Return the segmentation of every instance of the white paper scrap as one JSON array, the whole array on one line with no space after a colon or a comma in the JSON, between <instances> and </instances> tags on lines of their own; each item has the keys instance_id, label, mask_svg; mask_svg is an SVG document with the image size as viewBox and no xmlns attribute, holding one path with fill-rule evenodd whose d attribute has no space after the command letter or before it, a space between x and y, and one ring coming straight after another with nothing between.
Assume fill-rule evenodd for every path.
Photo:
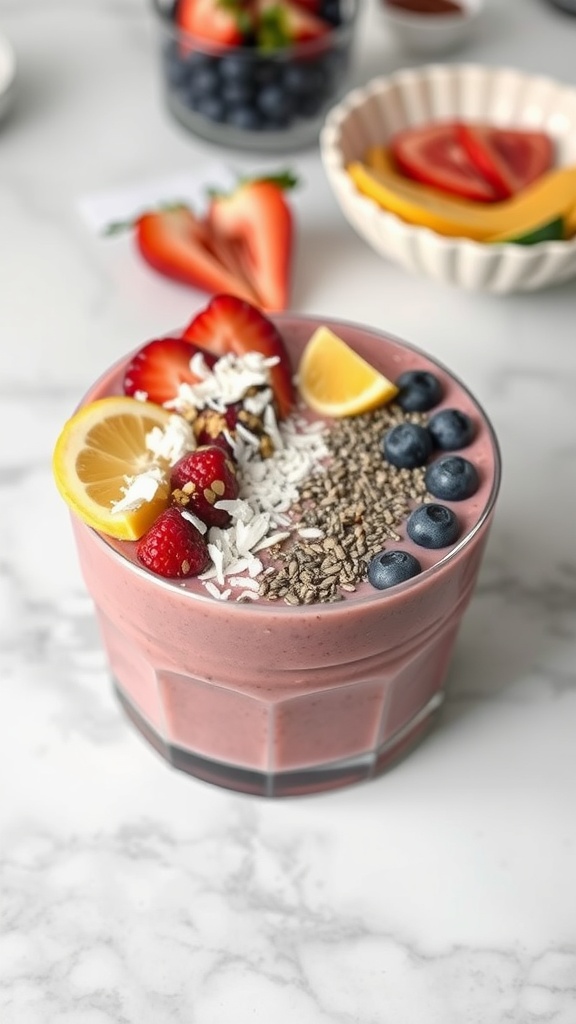
<instances>
[{"instance_id":1,"label":"white paper scrap","mask_svg":"<svg viewBox=\"0 0 576 1024\"><path fill-rule=\"evenodd\" d=\"M230 191L241 176L240 172L222 164L204 167L200 173L190 173L184 172L152 180L144 180L83 196L78 199L77 204L80 214L87 225L95 234L103 235L115 224L129 223L145 212L180 202L190 206L200 217L205 213L208 201L208 189Z\"/></svg>"}]
</instances>

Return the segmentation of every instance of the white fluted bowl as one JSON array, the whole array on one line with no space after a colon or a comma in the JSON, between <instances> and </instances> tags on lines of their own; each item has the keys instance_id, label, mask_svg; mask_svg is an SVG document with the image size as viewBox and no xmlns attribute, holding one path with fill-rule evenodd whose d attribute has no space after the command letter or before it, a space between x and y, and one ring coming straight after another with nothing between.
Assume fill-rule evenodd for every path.
<instances>
[{"instance_id":1,"label":"white fluted bowl","mask_svg":"<svg viewBox=\"0 0 576 1024\"><path fill-rule=\"evenodd\" d=\"M11 44L4 34L0 32L0 121L4 118L11 109L14 99L16 72L16 62L15 53Z\"/></svg>"},{"instance_id":2,"label":"white fluted bowl","mask_svg":"<svg viewBox=\"0 0 576 1024\"><path fill-rule=\"evenodd\" d=\"M427 228L409 224L358 192L345 167L353 160L363 159L369 146L386 144L397 131L435 120L456 118L487 122L498 126L546 130L555 142L557 166L576 165L576 89L545 77L533 76L511 69L498 69L469 64L451 65L425 65L374 79L364 87L355 89L328 113L320 138L321 157L327 177L343 212L356 231L375 251L413 273L425 275L440 282L472 290L503 294L540 289L576 277L576 239L544 242L526 246L507 243L487 244L466 239L443 236Z\"/></svg>"}]
</instances>

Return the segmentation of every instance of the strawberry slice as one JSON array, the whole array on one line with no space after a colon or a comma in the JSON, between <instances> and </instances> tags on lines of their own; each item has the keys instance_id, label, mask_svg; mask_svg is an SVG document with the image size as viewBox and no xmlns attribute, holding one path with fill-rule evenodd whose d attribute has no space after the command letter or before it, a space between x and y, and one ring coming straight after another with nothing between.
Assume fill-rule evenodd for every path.
<instances>
[{"instance_id":1,"label":"strawberry slice","mask_svg":"<svg viewBox=\"0 0 576 1024\"><path fill-rule=\"evenodd\" d=\"M251 351L259 352L266 357L278 357L278 363L271 368L271 382L281 417L289 412L294 400L291 365L281 336L273 323L254 306L232 295L221 294L213 297L207 307L193 318L184 331L183 338L218 357L230 353L243 355Z\"/></svg>"},{"instance_id":2,"label":"strawberry slice","mask_svg":"<svg viewBox=\"0 0 576 1024\"><path fill-rule=\"evenodd\" d=\"M477 169L504 199L513 195L533 182L551 168L554 156L552 140L545 132L534 130L498 128L486 125L461 123L457 127L457 135L459 141Z\"/></svg>"},{"instance_id":3,"label":"strawberry slice","mask_svg":"<svg viewBox=\"0 0 576 1024\"><path fill-rule=\"evenodd\" d=\"M148 400L161 405L175 398L178 394L180 383L195 383L199 380L193 373L190 367L190 362L194 354L200 350L189 342L180 338L164 338L151 341L141 348L132 358L125 370L123 382L124 393L130 397L140 393L145 393ZM203 353L206 363L211 367L216 360L209 354Z\"/></svg>"},{"instance_id":4,"label":"strawberry slice","mask_svg":"<svg viewBox=\"0 0 576 1024\"><path fill-rule=\"evenodd\" d=\"M322 39L331 29L329 23L304 6L292 0L257 0L257 41L260 48L269 49Z\"/></svg>"},{"instance_id":5,"label":"strawberry slice","mask_svg":"<svg viewBox=\"0 0 576 1024\"><path fill-rule=\"evenodd\" d=\"M178 0L175 16L176 24L180 30L205 41L227 47L241 45L252 30L253 23L248 4L243 0Z\"/></svg>"},{"instance_id":6,"label":"strawberry slice","mask_svg":"<svg viewBox=\"0 0 576 1024\"><path fill-rule=\"evenodd\" d=\"M257 305L269 311L286 309L289 299L294 231L292 213L284 195L284 191L295 186L297 180L289 172L273 176L242 180L231 194L213 193L207 216L212 235L216 237L233 251L246 279L250 281L257 297Z\"/></svg>"},{"instance_id":7,"label":"strawberry slice","mask_svg":"<svg viewBox=\"0 0 576 1024\"><path fill-rule=\"evenodd\" d=\"M492 202L502 197L479 171L458 139L458 125L454 122L432 122L403 130L392 137L390 147L394 161L400 171L412 179L464 198L484 202Z\"/></svg>"},{"instance_id":8,"label":"strawberry slice","mask_svg":"<svg viewBox=\"0 0 576 1024\"><path fill-rule=\"evenodd\" d=\"M258 302L257 296L245 279L232 249L224 240L212 238L209 226L203 221L197 218L188 207L180 205L142 214L135 223L135 242L144 260L154 269L166 277L211 293L227 292L253 302Z\"/></svg>"}]
</instances>

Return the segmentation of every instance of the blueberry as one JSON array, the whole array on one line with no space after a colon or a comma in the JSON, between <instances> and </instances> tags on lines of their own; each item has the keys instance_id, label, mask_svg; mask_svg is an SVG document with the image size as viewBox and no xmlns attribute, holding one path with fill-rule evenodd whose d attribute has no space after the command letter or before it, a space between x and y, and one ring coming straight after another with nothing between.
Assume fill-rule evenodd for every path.
<instances>
[{"instance_id":1,"label":"blueberry","mask_svg":"<svg viewBox=\"0 0 576 1024\"><path fill-rule=\"evenodd\" d=\"M251 104L254 92L253 88L250 82L240 80L236 81L230 80L222 84L220 93L227 105L234 106L242 106Z\"/></svg>"},{"instance_id":2,"label":"blueberry","mask_svg":"<svg viewBox=\"0 0 576 1024\"><path fill-rule=\"evenodd\" d=\"M333 49L327 52L319 63L326 81L326 88L330 91L339 89L346 75L349 62L349 54L347 49L334 47Z\"/></svg>"},{"instance_id":3,"label":"blueberry","mask_svg":"<svg viewBox=\"0 0 576 1024\"><path fill-rule=\"evenodd\" d=\"M260 130L263 126L262 118L258 112L251 105L239 105L237 106L231 106L228 110L226 118L227 123L243 130Z\"/></svg>"},{"instance_id":4,"label":"blueberry","mask_svg":"<svg viewBox=\"0 0 576 1024\"><path fill-rule=\"evenodd\" d=\"M443 500L456 501L467 499L475 493L479 485L479 479L477 471L471 462L460 456L444 456L428 465L425 475L425 484L427 489L433 496Z\"/></svg>"},{"instance_id":5,"label":"blueberry","mask_svg":"<svg viewBox=\"0 0 576 1024\"><path fill-rule=\"evenodd\" d=\"M428 429L436 446L443 450L454 450L463 448L470 444L474 436L474 425L470 417L465 413L457 409L442 409L431 417L428 424Z\"/></svg>"},{"instance_id":6,"label":"blueberry","mask_svg":"<svg viewBox=\"0 0 576 1024\"><path fill-rule=\"evenodd\" d=\"M219 59L219 73L223 82L246 83L251 83L254 76L254 61L232 54Z\"/></svg>"},{"instance_id":7,"label":"blueberry","mask_svg":"<svg viewBox=\"0 0 576 1024\"><path fill-rule=\"evenodd\" d=\"M384 550L373 557L368 566L368 580L376 589L383 590L404 582L417 575L422 571L420 563L412 554L398 549L388 551Z\"/></svg>"},{"instance_id":8,"label":"blueberry","mask_svg":"<svg viewBox=\"0 0 576 1024\"><path fill-rule=\"evenodd\" d=\"M396 384L400 390L395 400L400 407L406 411L427 411L437 404L442 399L443 391L440 381L432 373L422 370L416 370L403 372L397 380Z\"/></svg>"},{"instance_id":9,"label":"blueberry","mask_svg":"<svg viewBox=\"0 0 576 1024\"><path fill-rule=\"evenodd\" d=\"M431 503L419 506L411 513L407 521L407 534L413 542L423 547L431 549L442 548L454 543L459 535L460 529L458 520L454 512L449 508L443 505Z\"/></svg>"},{"instance_id":10,"label":"blueberry","mask_svg":"<svg viewBox=\"0 0 576 1024\"><path fill-rule=\"evenodd\" d=\"M278 84L282 74L282 65L278 62L263 60L254 63L253 76L255 83L262 87L272 84Z\"/></svg>"},{"instance_id":11,"label":"blueberry","mask_svg":"<svg viewBox=\"0 0 576 1024\"><path fill-rule=\"evenodd\" d=\"M382 444L384 456L391 465L400 468L412 469L424 465L433 450L433 444L432 439L426 428L418 424L406 422L393 427L384 435Z\"/></svg>"},{"instance_id":12,"label":"blueberry","mask_svg":"<svg viewBox=\"0 0 576 1024\"><path fill-rule=\"evenodd\" d=\"M279 126L288 122L293 112L293 100L282 86L278 84L272 83L261 88L257 96L257 104L260 111L269 121Z\"/></svg>"},{"instance_id":13,"label":"blueberry","mask_svg":"<svg viewBox=\"0 0 576 1024\"><path fill-rule=\"evenodd\" d=\"M319 13L322 18L334 26L340 25L342 18L340 7L341 7L341 0L322 0L320 7Z\"/></svg>"},{"instance_id":14,"label":"blueberry","mask_svg":"<svg viewBox=\"0 0 576 1024\"><path fill-rule=\"evenodd\" d=\"M216 68L210 65L202 65L195 70L190 82L189 92L192 99L198 99L202 97L212 96L217 97L220 87L220 81Z\"/></svg>"},{"instance_id":15,"label":"blueberry","mask_svg":"<svg viewBox=\"0 0 576 1024\"><path fill-rule=\"evenodd\" d=\"M285 88L292 97L299 115L303 117L312 117L319 113L326 101L328 93L326 74L320 62L303 64L297 63L287 65L283 80Z\"/></svg>"},{"instance_id":16,"label":"blueberry","mask_svg":"<svg viewBox=\"0 0 576 1024\"><path fill-rule=\"evenodd\" d=\"M177 89L187 84L190 77L191 71L190 65L187 61L180 58L177 51L167 50L164 56L164 71L168 85Z\"/></svg>"},{"instance_id":17,"label":"blueberry","mask_svg":"<svg viewBox=\"0 0 576 1024\"><path fill-rule=\"evenodd\" d=\"M325 93L325 75L319 63L289 63L285 69L283 79L285 85L289 92L298 97L307 96L314 96Z\"/></svg>"},{"instance_id":18,"label":"blueberry","mask_svg":"<svg viewBox=\"0 0 576 1024\"><path fill-rule=\"evenodd\" d=\"M226 116L226 112L224 102L217 96L212 96L208 95L200 98L194 103L194 109L202 116L208 120L216 122L223 122Z\"/></svg>"}]
</instances>

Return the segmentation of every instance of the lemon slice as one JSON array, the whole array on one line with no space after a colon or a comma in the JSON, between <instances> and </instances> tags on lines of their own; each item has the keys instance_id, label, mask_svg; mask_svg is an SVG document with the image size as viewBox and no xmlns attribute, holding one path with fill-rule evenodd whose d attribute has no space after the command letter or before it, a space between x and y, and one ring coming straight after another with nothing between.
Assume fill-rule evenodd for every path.
<instances>
[{"instance_id":1,"label":"lemon slice","mask_svg":"<svg viewBox=\"0 0 576 1024\"><path fill-rule=\"evenodd\" d=\"M123 498L128 480L159 466L146 445L146 436L155 427L165 428L172 414L160 406L123 396L114 396L94 401L83 407L67 421L56 443L52 464L55 481L60 493L73 511L89 526L118 539L135 540L142 536L169 503L169 480L166 471L158 473L160 479L156 490L152 482L150 500L142 500L137 507L114 511L114 504Z\"/></svg>"},{"instance_id":2,"label":"lemon slice","mask_svg":"<svg viewBox=\"0 0 576 1024\"><path fill-rule=\"evenodd\" d=\"M371 410L392 400L398 394L398 388L359 355L326 326L321 326L313 333L304 350L298 370L298 382L300 393L309 407L320 414L336 418L355 415Z\"/></svg>"}]
</instances>

